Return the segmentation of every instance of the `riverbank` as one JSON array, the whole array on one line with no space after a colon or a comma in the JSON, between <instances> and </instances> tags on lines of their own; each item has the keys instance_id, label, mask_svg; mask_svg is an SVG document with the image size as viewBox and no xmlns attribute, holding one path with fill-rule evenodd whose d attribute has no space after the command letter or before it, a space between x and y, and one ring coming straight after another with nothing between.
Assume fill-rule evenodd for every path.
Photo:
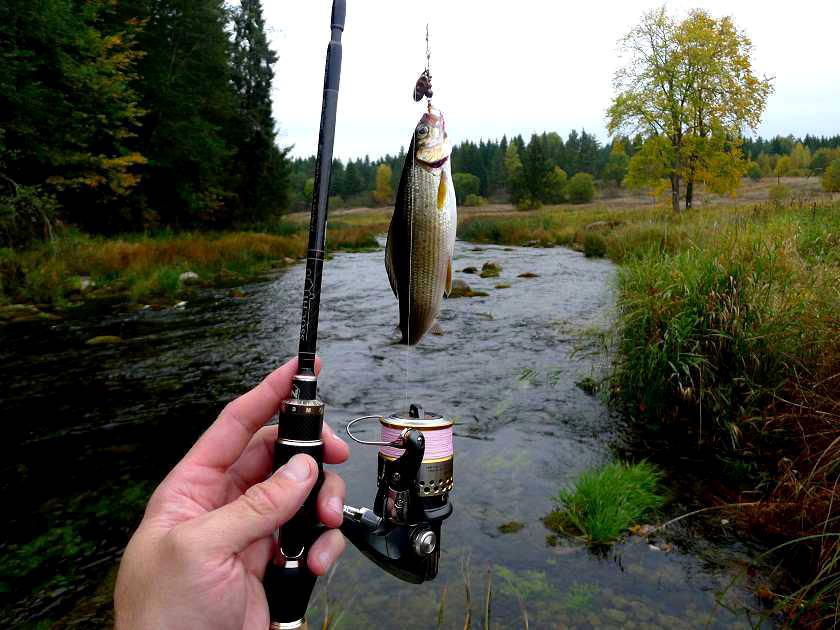
<instances>
[{"instance_id":1,"label":"riverbank","mask_svg":"<svg viewBox=\"0 0 840 630\"><path fill-rule=\"evenodd\" d=\"M286 220L262 227L261 231L160 233L155 235L131 234L108 238L90 236L71 231L51 241L20 252L0 248L0 306L12 304L34 304L50 310L93 298L118 297L137 303L171 303L189 294L190 288L242 284L271 269L294 263L306 254L308 224L301 220ZM375 236L388 228L386 224L372 222L365 225L336 224L330 227L328 241L331 251L361 251L378 247ZM7 319L33 317L33 310L5 308ZM5 318L0 310L0 321Z\"/></svg>"},{"instance_id":2,"label":"riverbank","mask_svg":"<svg viewBox=\"0 0 840 630\"><path fill-rule=\"evenodd\" d=\"M622 407L631 424L651 438L667 436L669 447L707 457L715 473L731 480L730 491L720 502L751 503L729 511L745 533L776 549L768 554L768 560L782 563L794 576L794 586L785 592L762 593L762 599L772 607L787 612L791 624L820 624L837 617L840 562L835 495L836 470L840 462L840 243L840 204L707 208L676 215L669 211L631 210L544 211L521 217L478 217L464 223L460 237L471 241L512 245L573 246L592 256L607 256L619 263L617 354L610 386L612 398Z\"/></svg>"}]
</instances>

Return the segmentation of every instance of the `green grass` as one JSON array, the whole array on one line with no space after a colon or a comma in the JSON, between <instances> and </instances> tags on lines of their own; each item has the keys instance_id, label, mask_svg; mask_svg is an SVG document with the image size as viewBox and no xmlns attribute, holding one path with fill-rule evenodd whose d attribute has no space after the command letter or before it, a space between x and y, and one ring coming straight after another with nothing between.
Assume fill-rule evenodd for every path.
<instances>
[{"instance_id":1,"label":"green grass","mask_svg":"<svg viewBox=\"0 0 840 630\"><path fill-rule=\"evenodd\" d=\"M586 257L591 258L603 258L607 253L607 243L603 236L597 233L587 232L583 237L583 250Z\"/></svg>"},{"instance_id":2,"label":"green grass","mask_svg":"<svg viewBox=\"0 0 840 630\"><path fill-rule=\"evenodd\" d=\"M562 490L557 498L557 507L544 521L547 527L557 533L583 537L589 545L601 545L613 543L632 526L655 514L665 501L660 489L662 474L654 465L644 461L636 464L612 463L582 473L571 488Z\"/></svg>"},{"instance_id":3,"label":"green grass","mask_svg":"<svg viewBox=\"0 0 840 630\"><path fill-rule=\"evenodd\" d=\"M284 260L300 258L306 254L308 227L303 221L287 219L276 224L259 226L263 231L207 233L199 232L174 233L168 230L149 235L131 234L108 238L88 236L71 230L51 242L38 244L24 251L0 250L0 305L19 302L59 306L81 297L79 277L88 274L96 287L85 296L123 295L136 302L172 301L189 292L178 279L186 271L198 272L203 286L247 281L268 270L284 264ZM375 236L387 230L387 221L367 219L361 225L337 224L330 227L327 237L328 246L334 251L370 251L379 247Z\"/></svg>"}]
</instances>

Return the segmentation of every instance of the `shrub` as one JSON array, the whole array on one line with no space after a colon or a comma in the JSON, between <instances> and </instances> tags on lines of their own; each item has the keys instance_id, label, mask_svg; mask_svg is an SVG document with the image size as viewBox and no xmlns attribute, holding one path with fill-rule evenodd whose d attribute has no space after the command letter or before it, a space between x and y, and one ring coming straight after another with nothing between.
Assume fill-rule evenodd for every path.
<instances>
[{"instance_id":1,"label":"shrub","mask_svg":"<svg viewBox=\"0 0 840 630\"><path fill-rule=\"evenodd\" d=\"M654 514L666 501L660 490L662 474L653 464L643 461L637 464L613 463L582 473L571 488L562 490L557 498L557 508L543 520L546 526L558 533L583 536L589 545L601 545L614 542L633 525Z\"/></svg>"},{"instance_id":2,"label":"shrub","mask_svg":"<svg viewBox=\"0 0 840 630\"><path fill-rule=\"evenodd\" d=\"M455 173L453 176L453 183L455 187L456 197L457 202L463 205L467 196L472 195L477 196L480 192L480 181L478 177L470 173Z\"/></svg>"},{"instance_id":3,"label":"shrub","mask_svg":"<svg viewBox=\"0 0 840 630\"><path fill-rule=\"evenodd\" d=\"M760 181L763 175L762 170L758 163L751 161L749 163L747 173L752 181Z\"/></svg>"},{"instance_id":4,"label":"shrub","mask_svg":"<svg viewBox=\"0 0 840 630\"><path fill-rule=\"evenodd\" d=\"M487 200L483 197L479 195L473 194L468 194L465 198L461 205L468 207L478 207L483 206L487 204Z\"/></svg>"},{"instance_id":5,"label":"shrub","mask_svg":"<svg viewBox=\"0 0 840 630\"><path fill-rule=\"evenodd\" d=\"M607 243L605 239L601 234L590 232L585 232L583 239L583 249L584 253L587 258L600 258L605 256L607 252Z\"/></svg>"},{"instance_id":6,"label":"shrub","mask_svg":"<svg viewBox=\"0 0 840 630\"><path fill-rule=\"evenodd\" d=\"M11 190L9 195L0 197L0 247L8 247L16 249L24 249L36 241L48 239L51 234L52 224L58 205L54 197L45 193L39 187L19 186Z\"/></svg>"},{"instance_id":7,"label":"shrub","mask_svg":"<svg viewBox=\"0 0 840 630\"><path fill-rule=\"evenodd\" d=\"M571 203L580 204L591 202L594 196L594 180L591 174L585 173L576 173L568 182L565 189L565 196Z\"/></svg>"},{"instance_id":8,"label":"shrub","mask_svg":"<svg viewBox=\"0 0 840 630\"><path fill-rule=\"evenodd\" d=\"M832 161L826 168L822 178L822 185L824 190L828 192L840 192L840 158L839 158Z\"/></svg>"},{"instance_id":9,"label":"shrub","mask_svg":"<svg viewBox=\"0 0 840 630\"><path fill-rule=\"evenodd\" d=\"M527 196L520 199L516 202L516 206L517 210L522 211L526 211L535 210L541 208L542 204L539 200L529 196Z\"/></svg>"}]
</instances>

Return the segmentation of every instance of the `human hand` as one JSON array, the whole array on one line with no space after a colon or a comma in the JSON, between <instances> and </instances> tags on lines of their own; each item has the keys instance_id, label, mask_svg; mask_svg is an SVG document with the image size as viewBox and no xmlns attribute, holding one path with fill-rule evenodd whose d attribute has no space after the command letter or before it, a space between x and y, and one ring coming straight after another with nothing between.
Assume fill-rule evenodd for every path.
<instances>
[{"instance_id":1,"label":"human hand","mask_svg":"<svg viewBox=\"0 0 840 630\"><path fill-rule=\"evenodd\" d=\"M227 405L219 417L153 493L141 524L130 541L121 562L115 592L116 627L120 630L149 629L244 629L265 630L271 622L262 581L267 564L277 553L272 533L298 511L318 478L317 463L308 455L297 455L272 476L274 444L278 427L263 427L289 395L291 380L298 367L294 359L270 375L254 389ZM318 517L328 528L340 527L346 486L337 474L327 471L317 501ZM345 548L344 538L338 530L328 530L313 544L308 555L308 566L315 575L323 575ZM339 464L350 456L347 445L324 424L324 463Z\"/></svg>"}]
</instances>

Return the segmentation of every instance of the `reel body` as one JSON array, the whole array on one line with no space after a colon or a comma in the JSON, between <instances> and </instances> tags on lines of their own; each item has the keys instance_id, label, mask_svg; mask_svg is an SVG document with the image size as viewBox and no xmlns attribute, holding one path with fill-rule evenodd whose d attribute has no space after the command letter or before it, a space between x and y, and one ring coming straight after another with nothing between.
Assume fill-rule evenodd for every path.
<instances>
[{"instance_id":1,"label":"reel body","mask_svg":"<svg viewBox=\"0 0 840 630\"><path fill-rule=\"evenodd\" d=\"M440 554L441 524L454 511L448 497L454 486L454 459L452 421L435 414L424 413L421 406L412 405L408 414L398 413L387 417L367 416L351 421L347 427L348 436L359 443L379 446L377 488L373 509L345 506L342 532L361 552L386 571L407 582L419 583L436 578ZM376 418L380 422L382 439L377 442L358 440L349 429L357 422Z\"/></svg>"}]
</instances>

